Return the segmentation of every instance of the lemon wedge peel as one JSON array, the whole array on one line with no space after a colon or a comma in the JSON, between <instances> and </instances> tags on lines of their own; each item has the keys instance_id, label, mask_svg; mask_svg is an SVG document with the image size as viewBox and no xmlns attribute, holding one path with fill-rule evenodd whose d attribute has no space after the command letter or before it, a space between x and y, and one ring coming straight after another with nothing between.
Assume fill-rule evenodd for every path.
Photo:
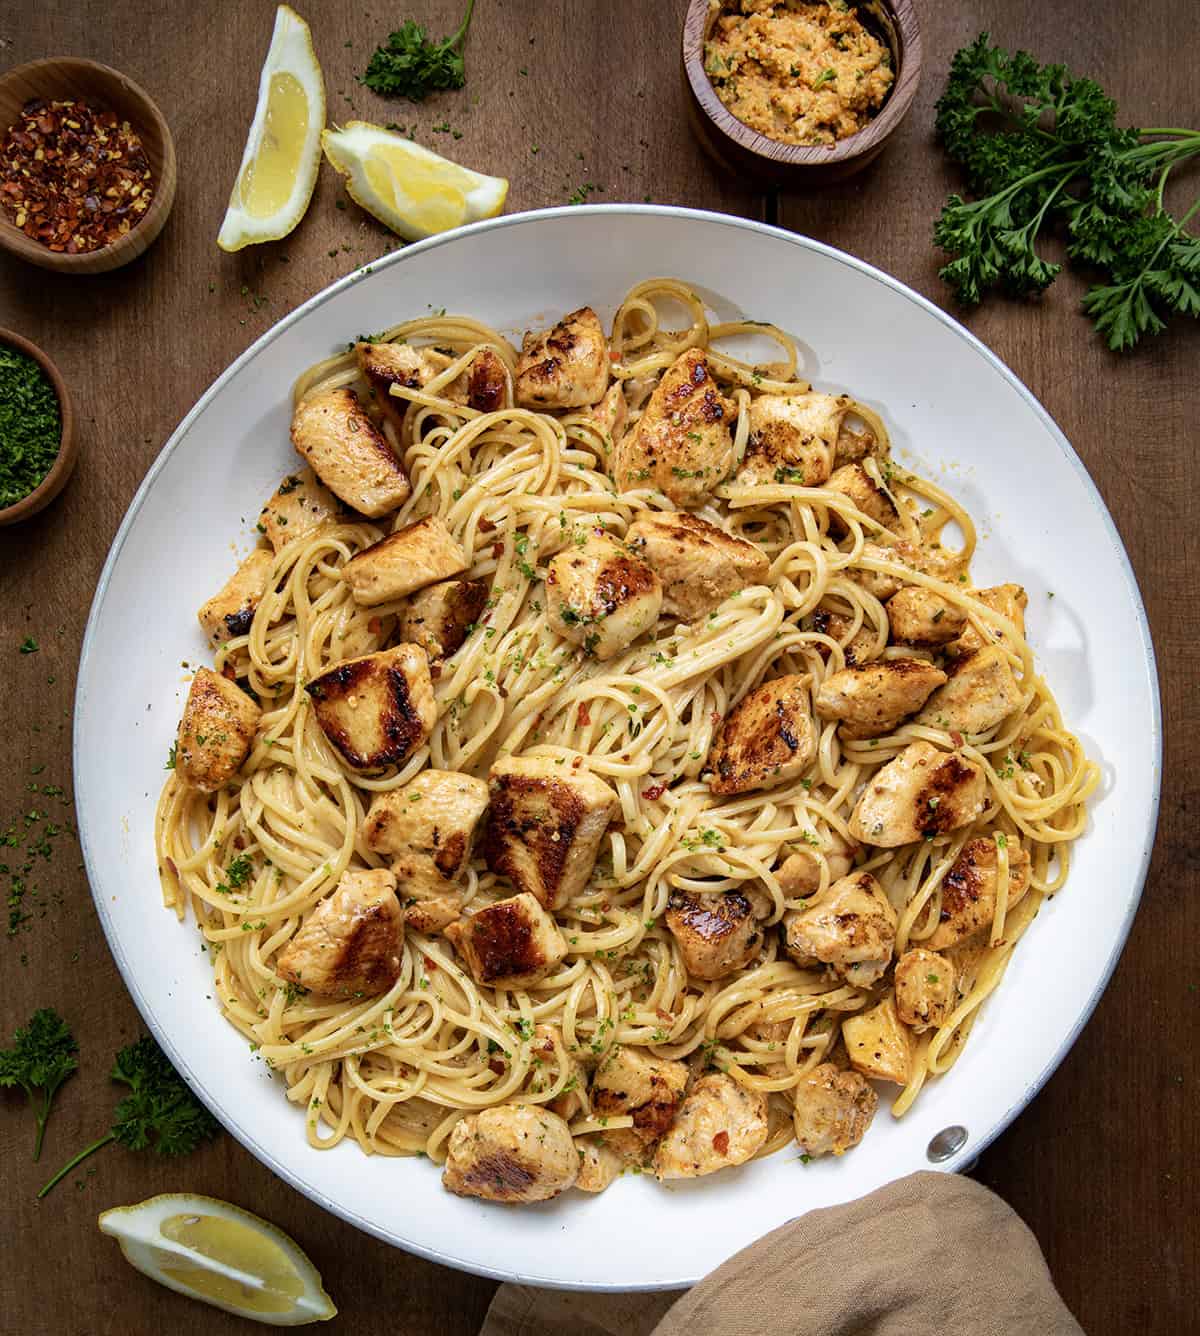
<instances>
[{"instance_id":1,"label":"lemon wedge peel","mask_svg":"<svg viewBox=\"0 0 1200 1336\"><path fill-rule=\"evenodd\" d=\"M131 1206L113 1208L99 1215L100 1231L116 1238L127 1261L145 1275L172 1290L234 1314L269 1325L293 1326L331 1319L338 1313L310 1259L287 1234L263 1218L225 1201L193 1193L162 1194Z\"/></svg>"},{"instance_id":2,"label":"lemon wedge peel","mask_svg":"<svg viewBox=\"0 0 1200 1336\"><path fill-rule=\"evenodd\" d=\"M417 241L465 224L496 216L503 210L509 187L508 180L472 171L374 123L355 120L322 133L321 142L328 161L345 179L346 191L356 203L406 240Z\"/></svg>"},{"instance_id":3,"label":"lemon wedge peel","mask_svg":"<svg viewBox=\"0 0 1200 1336\"><path fill-rule=\"evenodd\" d=\"M282 239L297 226L307 209L316 184L321 155L320 135L325 123L326 105L324 82L307 22L286 4L278 7L270 45L261 71L257 104L218 239L220 248L231 253L251 244Z\"/></svg>"}]
</instances>

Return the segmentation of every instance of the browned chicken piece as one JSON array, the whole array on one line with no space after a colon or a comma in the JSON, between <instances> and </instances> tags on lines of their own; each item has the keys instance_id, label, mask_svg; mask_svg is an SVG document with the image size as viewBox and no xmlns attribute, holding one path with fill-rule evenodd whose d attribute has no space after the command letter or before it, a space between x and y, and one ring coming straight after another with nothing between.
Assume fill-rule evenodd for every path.
<instances>
[{"instance_id":1,"label":"browned chicken piece","mask_svg":"<svg viewBox=\"0 0 1200 1336\"><path fill-rule=\"evenodd\" d=\"M900 643L931 648L943 645L960 634L966 623L966 615L962 608L930 590L911 584L901 589L890 599L887 609L893 640Z\"/></svg>"},{"instance_id":2,"label":"browned chicken piece","mask_svg":"<svg viewBox=\"0 0 1200 1336\"><path fill-rule=\"evenodd\" d=\"M796 1140L803 1153L814 1158L831 1153L839 1156L860 1143L874 1117L878 1102L877 1093L858 1072L840 1070L831 1063L823 1063L812 1070L794 1088L794 1121Z\"/></svg>"},{"instance_id":3,"label":"browned chicken piece","mask_svg":"<svg viewBox=\"0 0 1200 1336\"><path fill-rule=\"evenodd\" d=\"M835 470L852 463L859 462L876 452L877 443L874 433L868 428L857 430L843 419L839 429L834 452L833 466Z\"/></svg>"},{"instance_id":4,"label":"browned chicken piece","mask_svg":"<svg viewBox=\"0 0 1200 1336\"><path fill-rule=\"evenodd\" d=\"M662 602L662 584L650 566L626 546L600 529L588 530L581 543L575 543L556 555L549 563L545 583L548 622L552 629L599 660L608 660L625 650L633 641L656 625Z\"/></svg>"},{"instance_id":5,"label":"browned chicken piece","mask_svg":"<svg viewBox=\"0 0 1200 1336\"><path fill-rule=\"evenodd\" d=\"M531 987L552 973L567 954L567 944L553 919L531 894L523 893L500 900L447 926L444 934L463 958L477 983L499 989L522 989Z\"/></svg>"},{"instance_id":6,"label":"browned chicken piece","mask_svg":"<svg viewBox=\"0 0 1200 1336\"><path fill-rule=\"evenodd\" d=\"M899 1018L894 997L890 994L872 1009L851 1014L842 1023L842 1035L852 1067L868 1079L882 1080L904 1085L909 1079L913 1054L912 1034Z\"/></svg>"},{"instance_id":7,"label":"browned chicken piece","mask_svg":"<svg viewBox=\"0 0 1200 1336\"><path fill-rule=\"evenodd\" d=\"M919 1032L942 1025L950 1013L956 998L956 973L952 962L944 956L923 947L906 950L897 962L894 973L894 985L897 1010L900 1021Z\"/></svg>"},{"instance_id":8,"label":"browned chicken piece","mask_svg":"<svg viewBox=\"0 0 1200 1336\"><path fill-rule=\"evenodd\" d=\"M710 791L723 795L777 787L801 775L816 757L817 733L810 711L808 674L793 674L769 681L750 691L726 716L717 731L706 765Z\"/></svg>"},{"instance_id":9,"label":"browned chicken piece","mask_svg":"<svg viewBox=\"0 0 1200 1336\"><path fill-rule=\"evenodd\" d=\"M899 524L899 514L890 496L875 481L860 463L851 463L835 469L824 488L847 498L857 510L881 527L893 528ZM829 514L829 529L831 534L838 536L848 533L848 527L837 511L830 509Z\"/></svg>"},{"instance_id":10,"label":"browned chicken piece","mask_svg":"<svg viewBox=\"0 0 1200 1336\"><path fill-rule=\"evenodd\" d=\"M644 512L633 524L626 535L629 547L642 555L663 583L662 612L693 623L744 587L765 583L771 566L766 555L751 543L731 535L711 523L685 512Z\"/></svg>"},{"instance_id":11,"label":"browned chicken piece","mask_svg":"<svg viewBox=\"0 0 1200 1336\"><path fill-rule=\"evenodd\" d=\"M865 621L852 633L853 619L845 614L819 605L807 620L805 628L830 637L842 645L846 666L852 666L867 662L876 645L877 638L871 624ZM818 651L823 659L828 659L831 651L823 645L818 645Z\"/></svg>"},{"instance_id":12,"label":"browned chicken piece","mask_svg":"<svg viewBox=\"0 0 1200 1336\"><path fill-rule=\"evenodd\" d=\"M489 870L509 879L518 891L531 893L545 908L559 909L587 885L607 826L619 809L618 797L604 781L586 771L558 765L551 758L507 756L493 764L490 775L491 807L483 851Z\"/></svg>"},{"instance_id":13,"label":"browned chicken piece","mask_svg":"<svg viewBox=\"0 0 1200 1336\"><path fill-rule=\"evenodd\" d=\"M820 684L814 699L816 713L822 718L841 721L841 733L848 739L872 738L892 732L905 717L919 709L935 689L946 682L946 674L929 662L917 659L889 659L847 668L832 674Z\"/></svg>"},{"instance_id":14,"label":"browned chicken piece","mask_svg":"<svg viewBox=\"0 0 1200 1336\"><path fill-rule=\"evenodd\" d=\"M959 828L972 822L985 806L987 787L983 770L958 752L944 753L923 740L913 743L869 778L847 826L853 838L877 847L891 848Z\"/></svg>"},{"instance_id":15,"label":"browned chicken piece","mask_svg":"<svg viewBox=\"0 0 1200 1336\"><path fill-rule=\"evenodd\" d=\"M579 1158L567 1124L554 1113L534 1105L507 1104L489 1108L462 1118L454 1127L447 1142L447 1157L442 1180L444 1187L458 1195L511 1204L545 1201L574 1185L579 1171Z\"/></svg>"},{"instance_id":16,"label":"browned chicken piece","mask_svg":"<svg viewBox=\"0 0 1200 1336\"><path fill-rule=\"evenodd\" d=\"M623 436L627 425L628 407L622 384L616 383L611 386L602 399L589 410L598 428L605 438L606 453L611 454Z\"/></svg>"},{"instance_id":17,"label":"browned chicken piece","mask_svg":"<svg viewBox=\"0 0 1200 1336\"><path fill-rule=\"evenodd\" d=\"M1006 651L994 644L957 660L951 669L947 682L933 693L916 719L918 723L968 734L979 734L991 729L1020 705L1022 698L1021 688L1011 669Z\"/></svg>"},{"instance_id":18,"label":"browned chicken piece","mask_svg":"<svg viewBox=\"0 0 1200 1336\"><path fill-rule=\"evenodd\" d=\"M480 580L447 580L427 587L412 595L400 618L399 635L403 640L420 645L433 661L448 658L459 649L484 610L488 596L487 582Z\"/></svg>"},{"instance_id":19,"label":"browned chicken piece","mask_svg":"<svg viewBox=\"0 0 1200 1336\"><path fill-rule=\"evenodd\" d=\"M685 351L665 373L649 399L642 416L624 436L615 451L613 477L620 492L650 487L663 492L677 508L690 509L703 505L715 487L725 480L734 464L731 426L736 416L736 405L722 395L710 372L705 352L695 348Z\"/></svg>"},{"instance_id":20,"label":"browned chicken piece","mask_svg":"<svg viewBox=\"0 0 1200 1336\"><path fill-rule=\"evenodd\" d=\"M409 895L403 908L404 922L409 929L428 935L443 933L447 927L463 915L463 897L461 891L423 898Z\"/></svg>"},{"instance_id":21,"label":"browned chicken piece","mask_svg":"<svg viewBox=\"0 0 1200 1336\"><path fill-rule=\"evenodd\" d=\"M689 1077L686 1063L656 1057L639 1048L621 1046L616 1048L604 1059L594 1075L591 1088L591 1101L595 1116L602 1118L627 1115L633 1118L633 1128L616 1130L605 1134L604 1141L626 1158L637 1159L666 1132L683 1101Z\"/></svg>"},{"instance_id":22,"label":"browned chicken piece","mask_svg":"<svg viewBox=\"0 0 1200 1336\"><path fill-rule=\"evenodd\" d=\"M869 872L858 872L844 877L833 883L819 901L802 910L787 912L784 917L786 952L803 968L818 962L830 965L849 983L858 987L868 987L882 977L892 959L897 922L896 914L877 880Z\"/></svg>"},{"instance_id":23,"label":"browned chicken piece","mask_svg":"<svg viewBox=\"0 0 1200 1336\"><path fill-rule=\"evenodd\" d=\"M621 1156L604 1144L595 1136L578 1137L575 1142L579 1155L579 1171L575 1186L579 1190L591 1193L598 1193L606 1189L623 1172L624 1162Z\"/></svg>"},{"instance_id":24,"label":"browned chicken piece","mask_svg":"<svg viewBox=\"0 0 1200 1336\"><path fill-rule=\"evenodd\" d=\"M274 559L273 552L258 547L242 563L220 592L204 604L199 611L198 620L214 646L249 633L257 607L269 586Z\"/></svg>"},{"instance_id":25,"label":"browned chicken piece","mask_svg":"<svg viewBox=\"0 0 1200 1336\"><path fill-rule=\"evenodd\" d=\"M307 467L285 478L261 511L258 524L276 553L299 538L309 536L326 525L341 522L347 514L342 504L316 477L312 470Z\"/></svg>"},{"instance_id":26,"label":"browned chicken piece","mask_svg":"<svg viewBox=\"0 0 1200 1336\"><path fill-rule=\"evenodd\" d=\"M737 890L716 894L697 894L677 889L671 892L665 916L667 926L678 944L689 976L705 980L716 980L743 968L756 956L762 944L763 936L750 901Z\"/></svg>"},{"instance_id":27,"label":"browned chicken piece","mask_svg":"<svg viewBox=\"0 0 1200 1336\"><path fill-rule=\"evenodd\" d=\"M324 997L351 998L372 996L389 990L400 975L404 925L392 874L385 870L350 869L343 873L336 889L313 909L275 961L277 972L285 979Z\"/></svg>"},{"instance_id":28,"label":"browned chicken piece","mask_svg":"<svg viewBox=\"0 0 1200 1336\"><path fill-rule=\"evenodd\" d=\"M881 602L886 603L905 587L904 579L889 572L855 567L844 571L845 577L859 585ZM864 542L861 557L889 563L902 568L910 564L900 553L897 546L886 547L872 542Z\"/></svg>"},{"instance_id":29,"label":"browned chicken piece","mask_svg":"<svg viewBox=\"0 0 1200 1336\"><path fill-rule=\"evenodd\" d=\"M922 941L920 945L931 951L943 951L991 924L995 915L997 892L998 854L995 839L981 836L966 843L942 882L940 919L931 936ZM1030 888L1031 856L1014 837L1002 836L1006 841L1009 866L1008 907L1016 906Z\"/></svg>"},{"instance_id":30,"label":"browned chicken piece","mask_svg":"<svg viewBox=\"0 0 1200 1336\"><path fill-rule=\"evenodd\" d=\"M352 769L371 771L403 764L428 738L438 715L425 651L412 644L400 644L389 649L336 664L306 685L316 719L328 740Z\"/></svg>"},{"instance_id":31,"label":"browned chicken piece","mask_svg":"<svg viewBox=\"0 0 1200 1336\"><path fill-rule=\"evenodd\" d=\"M261 715L259 705L234 682L207 668L199 668L193 678L177 734L175 762L176 775L188 786L207 793L215 792L235 777L249 754Z\"/></svg>"},{"instance_id":32,"label":"browned chicken piece","mask_svg":"<svg viewBox=\"0 0 1200 1336\"><path fill-rule=\"evenodd\" d=\"M971 597L1013 622L1020 636L1025 637L1025 623L1024 614L1028 601L1028 597L1023 587L1013 582L990 588L968 591ZM1000 631L989 628L987 640L969 621L961 635L945 647L947 654L960 657L970 653L993 641L1002 640Z\"/></svg>"},{"instance_id":33,"label":"browned chicken piece","mask_svg":"<svg viewBox=\"0 0 1200 1336\"><path fill-rule=\"evenodd\" d=\"M781 482L795 483L810 487L822 486L830 477L840 428L850 402L846 396L833 396L816 391L796 395L762 395L751 401L749 418L749 434L745 456L737 475L737 482L742 485Z\"/></svg>"},{"instance_id":34,"label":"browned chicken piece","mask_svg":"<svg viewBox=\"0 0 1200 1336\"><path fill-rule=\"evenodd\" d=\"M391 395L391 386L409 389L423 389L449 366L453 359L433 349L398 343L360 343L355 345L356 356L364 376L374 393L376 402L381 412L397 431L402 427L410 401L402 395ZM502 360L492 349L486 348L478 352L466 371L441 388L440 396L453 402L467 405L481 412L493 412L504 405L507 394L507 372Z\"/></svg>"},{"instance_id":35,"label":"browned chicken piece","mask_svg":"<svg viewBox=\"0 0 1200 1336\"><path fill-rule=\"evenodd\" d=\"M342 570L342 578L349 586L356 602L362 606L375 606L404 597L427 586L461 574L469 567L465 553L444 522L436 516L429 516L406 526L360 552L348 561Z\"/></svg>"},{"instance_id":36,"label":"browned chicken piece","mask_svg":"<svg viewBox=\"0 0 1200 1336\"><path fill-rule=\"evenodd\" d=\"M781 885L785 898L791 899L808 897L816 893L820 886L820 865L814 853L808 850L800 850L790 855L774 872ZM836 882L850 872L857 846L846 842L836 830L830 830L828 846L823 850L829 867L830 883Z\"/></svg>"},{"instance_id":37,"label":"browned chicken piece","mask_svg":"<svg viewBox=\"0 0 1200 1336\"><path fill-rule=\"evenodd\" d=\"M507 367L497 353L488 347L478 352L465 373L465 397L467 405L482 413L495 412L509 405L509 388Z\"/></svg>"},{"instance_id":38,"label":"browned chicken piece","mask_svg":"<svg viewBox=\"0 0 1200 1336\"><path fill-rule=\"evenodd\" d=\"M294 446L324 484L346 504L363 515L376 519L396 509L409 497L412 487L402 464L350 388L340 388L313 396L300 404L293 415L291 435Z\"/></svg>"},{"instance_id":39,"label":"browned chicken piece","mask_svg":"<svg viewBox=\"0 0 1200 1336\"><path fill-rule=\"evenodd\" d=\"M654 1160L654 1171L660 1180L698 1177L744 1163L753 1157L766 1141L768 1133L767 1101L760 1092L744 1087L727 1074L711 1073L698 1080L685 1100L671 1127L658 1145Z\"/></svg>"},{"instance_id":40,"label":"browned chicken piece","mask_svg":"<svg viewBox=\"0 0 1200 1336\"><path fill-rule=\"evenodd\" d=\"M604 395L609 381L610 361L607 341L598 317L591 308L586 306L566 315L550 330L525 335L516 373L515 396L518 406L535 409L571 409L598 403Z\"/></svg>"},{"instance_id":41,"label":"browned chicken piece","mask_svg":"<svg viewBox=\"0 0 1200 1336\"><path fill-rule=\"evenodd\" d=\"M423 921L442 916L452 908L441 900L457 893L459 879L470 857L476 829L488 805L488 785L481 779L451 771L426 768L405 786L376 794L363 824L362 837L369 850L389 857L402 899L416 898L416 909L431 901L424 913L412 916Z\"/></svg>"}]
</instances>

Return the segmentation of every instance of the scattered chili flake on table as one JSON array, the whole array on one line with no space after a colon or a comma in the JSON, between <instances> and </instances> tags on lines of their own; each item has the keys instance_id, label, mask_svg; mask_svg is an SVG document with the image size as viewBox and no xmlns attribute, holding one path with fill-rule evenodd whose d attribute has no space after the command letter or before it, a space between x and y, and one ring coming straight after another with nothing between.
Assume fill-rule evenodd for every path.
<instances>
[{"instance_id":1,"label":"scattered chili flake on table","mask_svg":"<svg viewBox=\"0 0 1200 1336\"><path fill-rule=\"evenodd\" d=\"M33 99L25 104L19 121L8 129L0 155L0 202L17 227L52 251L74 254L91 252L118 240L142 219L154 194L148 159L137 132L114 113L86 102Z\"/></svg>"},{"instance_id":2,"label":"scattered chili flake on table","mask_svg":"<svg viewBox=\"0 0 1200 1336\"><path fill-rule=\"evenodd\" d=\"M61 440L61 420L58 399L53 385L35 360L14 348L0 344L0 509L13 505L36 489L51 469L57 456Z\"/></svg>"}]
</instances>

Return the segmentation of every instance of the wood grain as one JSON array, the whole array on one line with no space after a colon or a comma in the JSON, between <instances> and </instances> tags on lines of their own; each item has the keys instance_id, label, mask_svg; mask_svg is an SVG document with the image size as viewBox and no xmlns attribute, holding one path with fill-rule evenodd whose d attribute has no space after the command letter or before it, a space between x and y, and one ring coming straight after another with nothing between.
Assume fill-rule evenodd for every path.
<instances>
[{"instance_id":1,"label":"wood grain","mask_svg":"<svg viewBox=\"0 0 1200 1336\"><path fill-rule=\"evenodd\" d=\"M1160 838L1150 883L1127 950L1096 1015L1045 1092L983 1158L978 1173L1031 1222L1067 1300L1088 1331L1171 1336L1194 1328L1200 1297L1193 1167L1198 1160L1195 946L1200 939L1196 767L1200 736L1191 665L1200 635L1195 583L1200 563L1200 515L1191 441L1200 327L1182 325L1127 359L1107 355L1076 311L1080 281L1065 276L1038 306L993 303L967 322L1019 372L1072 438L1113 510L1146 595L1162 669L1167 746ZM303 299L395 242L343 197L327 167L306 220L287 241L224 256L214 242L251 115L274 10L268 0L218 0L198 6L51 0L37 6L0 0L0 54L5 64L77 50L127 72L157 99L175 134L180 173L175 210L153 250L123 270L87 279L38 272L0 255L0 321L51 350L75 396L82 456L74 479L47 512L0 534L0 678L7 698L0 754L0 834L34 807L70 814L58 798L29 792L29 784L70 786L70 707L80 640L95 581L122 513L167 435L211 380L258 335ZM104 1130L115 1097L104 1076L111 1054L140 1028L97 925L75 844L64 834L34 877L47 912L0 949L6 1028L48 1003L70 1015L82 1044L85 1070L63 1090L41 1166L28 1163L33 1126L16 1099L0 1102L9 1248L0 1276L0 1328L23 1333L236 1333L246 1325L180 1299L132 1272L93 1227L97 1211L166 1190L193 1188L248 1205L284 1227L313 1255L342 1311L333 1329L465 1336L476 1331L493 1286L391 1250L314 1208L227 1137L181 1164L109 1149L39 1206L32 1194L65 1156ZM458 26L460 0L360 6L303 2L326 73L331 118L396 120L468 165L512 178L511 210L563 203L570 197L666 201L762 217L767 200L709 165L688 131L678 68L683 1L481 0L469 40L467 89L414 106L382 102L353 81L390 26L411 15L439 36ZM921 5L926 78L912 112L885 154L861 176L816 195L770 200L784 224L863 256L944 303L928 233L945 192L959 184L932 144L932 105L952 51L982 28L1099 76L1135 122L1170 124L1194 115L1200 100L1196 62L1183 57L1178 9L1156 0L1136 8L1108 0L1087 10L1022 0L967 0L958 6ZM37 639L37 653L17 653L26 635ZM206 1002L197 1000L197 1023L211 1022Z\"/></svg>"}]
</instances>

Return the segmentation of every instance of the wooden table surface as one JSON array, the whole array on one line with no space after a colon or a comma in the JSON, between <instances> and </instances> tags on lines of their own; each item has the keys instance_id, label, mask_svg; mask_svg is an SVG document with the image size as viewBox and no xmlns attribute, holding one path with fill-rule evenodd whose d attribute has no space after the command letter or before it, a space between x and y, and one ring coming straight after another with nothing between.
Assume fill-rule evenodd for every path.
<instances>
[{"instance_id":1,"label":"wooden table surface","mask_svg":"<svg viewBox=\"0 0 1200 1336\"><path fill-rule=\"evenodd\" d=\"M1131 555L1151 618L1162 678L1166 749L1161 820L1154 866L1128 946L1093 1019L1042 1094L981 1159L977 1171L1035 1230L1066 1300L1090 1333L1194 1331L1200 1299L1196 1197L1200 910L1195 652L1199 639L1200 507L1193 463L1200 332L1194 321L1122 358L1108 354L1076 311L1082 283L1067 274L1039 306L994 302L967 322L1028 384L1068 434L1103 493ZM393 239L341 196L327 166L306 219L287 241L225 256L214 241L250 118L274 8L264 0L211 0L201 5L5 0L0 5L0 65L50 54L86 54L121 68L153 92L176 135L181 179L173 217L146 258L115 274L75 281L0 259L0 321L53 351L74 393L82 432L82 462L66 493L44 516L0 534L0 679L6 704L0 742L0 832L34 806L58 813L62 799L31 793L30 784L70 786L70 719L77 656L95 581L126 505L171 430L214 377L278 318L331 281L389 249ZM308 0L303 4L326 75L330 118L398 120L467 164L511 178L510 210L560 204L588 184L599 201L660 201L765 217L853 252L945 304L929 233L943 195L959 184L932 141L933 106L953 51L981 30L1102 79L1130 124L1189 124L1200 106L1199 63L1187 56L1178 7L1165 0L1089 5L1011 0L924 3L926 78L910 117L888 152L867 174L817 196L767 197L748 183L720 178L689 137L677 66L683 0L481 0L468 43L468 87L415 106L384 103L355 82L375 44L409 14L440 35L457 27L459 0L357 5ZM94 1227L97 1211L167 1190L192 1189L240 1202L279 1223L311 1253L341 1309L336 1330L474 1333L494 1286L391 1250L312 1206L227 1137L183 1162L109 1149L41 1205L33 1192L70 1151L104 1131L115 1096L105 1077L110 1057L140 1026L97 925L77 847L66 833L36 875L45 912L0 945L6 1032L42 1004L69 1015L82 1044L83 1070L62 1092L41 1165L29 1163L32 1123L16 1096L0 1104L8 1244L0 1279L0 1327L15 1333L224 1333L245 1324L175 1296L135 1274ZM1119 788L1100 820L1121 821ZM17 653L26 635L37 639L37 653Z\"/></svg>"}]
</instances>

